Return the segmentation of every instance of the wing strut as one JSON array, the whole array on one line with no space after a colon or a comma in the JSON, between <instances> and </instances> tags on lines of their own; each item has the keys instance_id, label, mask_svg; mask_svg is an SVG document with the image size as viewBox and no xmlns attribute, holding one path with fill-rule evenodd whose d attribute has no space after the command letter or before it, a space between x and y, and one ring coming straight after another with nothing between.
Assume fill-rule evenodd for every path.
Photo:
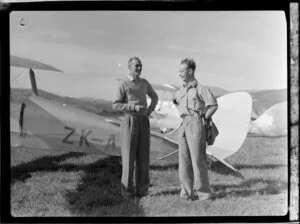
<instances>
[{"instance_id":1,"label":"wing strut","mask_svg":"<svg viewBox=\"0 0 300 224\"><path fill-rule=\"evenodd\" d=\"M19 124L20 136L24 134L23 127L24 110L26 106L27 105L23 102L21 106L19 120Z\"/></svg>"},{"instance_id":2,"label":"wing strut","mask_svg":"<svg viewBox=\"0 0 300 224\"><path fill-rule=\"evenodd\" d=\"M240 173L242 172L240 172L230 164L223 159L221 159L210 153L206 153L211 156L217 160L230 169L236 173L240 178L245 179L245 177Z\"/></svg>"},{"instance_id":3,"label":"wing strut","mask_svg":"<svg viewBox=\"0 0 300 224\"><path fill-rule=\"evenodd\" d=\"M224 165L236 173L240 178L245 179L245 177L236 169L230 164L223 159L219 159L219 158L210 153L206 153L222 163ZM177 151L174 151L166 155L156 159L160 160L164 159L166 158L178 152L179 152L179 150L175 150Z\"/></svg>"},{"instance_id":4,"label":"wing strut","mask_svg":"<svg viewBox=\"0 0 300 224\"><path fill-rule=\"evenodd\" d=\"M164 159L178 152L180 150L175 150L177 151L174 151L166 155L156 159L160 160Z\"/></svg>"},{"instance_id":5,"label":"wing strut","mask_svg":"<svg viewBox=\"0 0 300 224\"><path fill-rule=\"evenodd\" d=\"M38 96L38 91L37 87L36 82L34 71L30 68L29 70L30 78L32 89L33 95Z\"/></svg>"}]
</instances>

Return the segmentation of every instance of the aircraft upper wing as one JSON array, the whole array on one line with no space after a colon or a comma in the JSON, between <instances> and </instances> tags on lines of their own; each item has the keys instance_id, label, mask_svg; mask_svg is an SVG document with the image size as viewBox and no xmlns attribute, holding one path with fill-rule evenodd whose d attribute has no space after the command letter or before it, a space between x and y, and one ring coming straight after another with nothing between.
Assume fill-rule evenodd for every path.
<instances>
[{"instance_id":1,"label":"aircraft upper wing","mask_svg":"<svg viewBox=\"0 0 300 224\"><path fill-rule=\"evenodd\" d=\"M173 84L152 84L151 82L152 87L156 90L165 91L171 91L169 92L175 91L179 89L179 86L177 86ZM205 86L208 87L210 90L214 95L214 96L218 98L219 97L225 95L229 93L230 92L226 90L218 87L210 86Z\"/></svg>"},{"instance_id":2,"label":"aircraft upper wing","mask_svg":"<svg viewBox=\"0 0 300 224\"><path fill-rule=\"evenodd\" d=\"M10 58L10 65L12 66L26 68L37 69L51 71L62 72L62 71L54 67L37 61L25 58L15 56L11 55Z\"/></svg>"}]
</instances>

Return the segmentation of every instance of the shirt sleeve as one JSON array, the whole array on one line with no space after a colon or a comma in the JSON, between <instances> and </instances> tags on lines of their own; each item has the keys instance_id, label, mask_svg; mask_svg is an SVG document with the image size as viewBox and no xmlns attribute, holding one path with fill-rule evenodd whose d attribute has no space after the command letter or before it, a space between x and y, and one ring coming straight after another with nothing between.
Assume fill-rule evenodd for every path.
<instances>
[{"instance_id":1,"label":"shirt sleeve","mask_svg":"<svg viewBox=\"0 0 300 224\"><path fill-rule=\"evenodd\" d=\"M217 101L213 94L210 90L210 89L204 86L202 86L201 89L201 96L204 102L205 102L205 106L209 106L218 105Z\"/></svg>"},{"instance_id":2,"label":"shirt sleeve","mask_svg":"<svg viewBox=\"0 0 300 224\"><path fill-rule=\"evenodd\" d=\"M158 96L156 92L155 92L153 88L147 80L144 81L146 81L147 89L147 95L151 98L151 102L148 108L148 112L147 113L149 114L153 112L158 102Z\"/></svg>"},{"instance_id":3,"label":"shirt sleeve","mask_svg":"<svg viewBox=\"0 0 300 224\"><path fill-rule=\"evenodd\" d=\"M116 111L135 111L135 105L133 104L124 103L126 95L124 82L123 84L122 82L118 87L116 96L112 103L112 109Z\"/></svg>"}]
</instances>

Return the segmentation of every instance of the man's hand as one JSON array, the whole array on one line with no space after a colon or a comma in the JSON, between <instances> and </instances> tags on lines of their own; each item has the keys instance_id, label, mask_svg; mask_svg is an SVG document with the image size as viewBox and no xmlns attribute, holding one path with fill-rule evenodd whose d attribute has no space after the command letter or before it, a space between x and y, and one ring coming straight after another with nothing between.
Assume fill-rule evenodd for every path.
<instances>
[{"instance_id":1,"label":"man's hand","mask_svg":"<svg viewBox=\"0 0 300 224\"><path fill-rule=\"evenodd\" d=\"M172 91L171 93L172 95L172 100L173 104L178 105L178 104L175 92Z\"/></svg>"},{"instance_id":2,"label":"man's hand","mask_svg":"<svg viewBox=\"0 0 300 224\"><path fill-rule=\"evenodd\" d=\"M172 101L174 105L178 105L178 103L176 99L177 98L172 98Z\"/></svg>"},{"instance_id":3,"label":"man's hand","mask_svg":"<svg viewBox=\"0 0 300 224\"><path fill-rule=\"evenodd\" d=\"M154 117L149 115L151 115L153 111L152 112L148 111L147 112L147 116L150 117L148 116L152 117Z\"/></svg>"},{"instance_id":4,"label":"man's hand","mask_svg":"<svg viewBox=\"0 0 300 224\"><path fill-rule=\"evenodd\" d=\"M203 121L204 126L207 126L209 123L209 118L206 118L206 115L204 114L201 116Z\"/></svg>"},{"instance_id":5,"label":"man's hand","mask_svg":"<svg viewBox=\"0 0 300 224\"><path fill-rule=\"evenodd\" d=\"M135 105L135 111L143 113L146 112L147 108L141 105Z\"/></svg>"}]
</instances>

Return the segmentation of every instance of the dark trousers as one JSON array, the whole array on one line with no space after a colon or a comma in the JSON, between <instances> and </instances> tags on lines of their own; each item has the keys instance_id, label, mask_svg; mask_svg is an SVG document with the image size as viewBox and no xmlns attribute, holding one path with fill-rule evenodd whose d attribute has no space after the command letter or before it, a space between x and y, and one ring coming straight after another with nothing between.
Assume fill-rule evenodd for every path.
<instances>
[{"instance_id":1,"label":"dark trousers","mask_svg":"<svg viewBox=\"0 0 300 224\"><path fill-rule=\"evenodd\" d=\"M149 117L142 115L133 115L125 114L123 121L121 125L121 136L122 146L121 150L122 156L122 167L123 165L121 182L122 184L122 190L123 194L132 194L134 190L133 187L133 177L134 165L135 167L135 176L136 194L140 194L144 195L148 194L149 184L149 160L150 138L150 130Z\"/></svg>"}]
</instances>

